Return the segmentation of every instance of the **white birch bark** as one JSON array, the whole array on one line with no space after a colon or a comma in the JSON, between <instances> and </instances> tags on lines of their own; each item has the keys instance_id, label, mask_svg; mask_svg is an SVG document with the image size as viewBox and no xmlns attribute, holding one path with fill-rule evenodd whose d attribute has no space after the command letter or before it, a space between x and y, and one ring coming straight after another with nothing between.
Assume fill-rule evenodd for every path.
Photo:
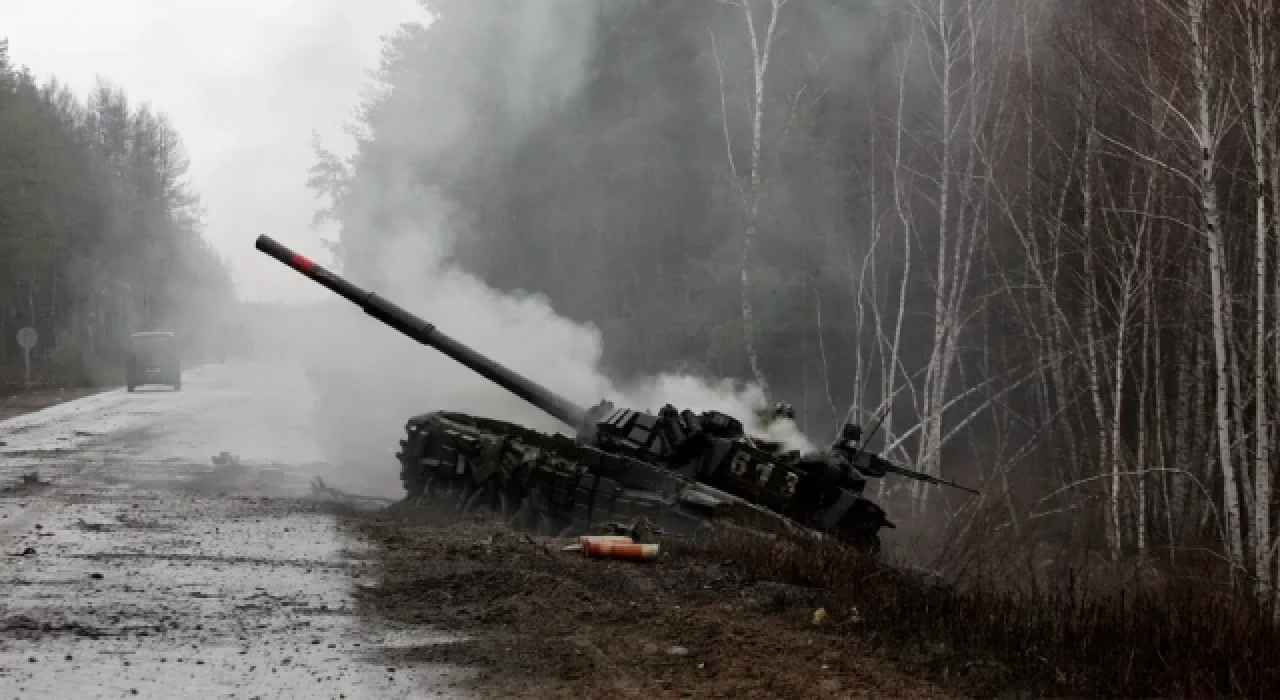
<instances>
[{"instance_id":1,"label":"white birch bark","mask_svg":"<svg viewBox=\"0 0 1280 700\"><path fill-rule=\"evenodd\" d=\"M1127 348L1126 342L1129 328L1128 317L1131 311L1132 297L1130 288L1126 283L1120 291L1121 295L1116 343L1113 361L1112 398L1112 415L1110 419L1110 440L1107 452L1109 459L1109 471L1111 475L1108 498L1109 503L1111 555L1114 560L1119 558L1123 544L1121 520L1120 475L1123 470L1121 462L1121 422L1124 399L1124 379L1126 366Z\"/></svg>"},{"instance_id":2,"label":"white birch bark","mask_svg":"<svg viewBox=\"0 0 1280 700\"><path fill-rule=\"evenodd\" d=\"M938 83L940 130L937 145L940 159L937 186L937 218L931 253L937 256L934 268L933 331L929 358L925 371L920 419L923 424L916 460L917 468L929 474L939 474L941 454L945 441L943 420L949 382L957 357L959 336L964 324L963 308L977 240L979 216L965 205L977 206L981 196L971 196L978 159L978 145L984 74L991 66L979 67L978 45L981 14L973 0L935 0L928 10L918 0L915 4L916 16L927 32L927 59ZM916 481L912 485L913 507L923 508L929 489ZM957 148L967 145L965 160L957 169ZM957 134L967 128L966 143ZM956 96L964 92L964 105Z\"/></svg>"},{"instance_id":3,"label":"white birch bark","mask_svg":"<svg viewBox=\"0 0 1280 700\"><path fill-rule=\"evenodd\" d=\"M1275 259L1280 265L1280 152L1277 152L1278 145L1273 142L1271 150L1270 175L1268 182L1271 199L1270 233L1275 245L1274 254ZM1280 333L1280 273L1274 275L1273 314L1273 332ZM1280 383L1280 337L1273 339L1274 364L1273 369L1273 387ZM1277 539L1272 532L1270 554L1273 558L1276 568L1271 579L1271 585L1280 580L1280 556L1276 556ZM1274 76L1276 70L1280 68L1280 50L1273 50L1268 59L1269 74ZM1277 127L1276 119L1280 114L1277 110L1277 105L1273 105L1273 112L1269 115L1268 134L1274 137ZM1280 622L1280 596L1275 596L1275 619ZM1280 406L1280 399L1273 405ZM1269 482L1269 489L1273 487Z\"/></svg>"},{"instance_id":4,"label":"white birch bark","mask_svg":"<svg viewBox=\"0 0 1280 700\"><path fill-rule=\"evenodd\" d=\"M902 335L905 319L907 298L912 269L912 220L909 214L904 173L903 151L905 113L909 62L914 46L914 33L910 33L902 54L898 77L893 170L893 187L895 212L902 228L903 250L903 269L899 283L894 323L887 357L882 358L882 400L886 408L891 408L898 391L897 382ZM893 415L891 410L885 417L882 426L885 437L885 444L891 444L895 439ZM882 479L879 490L882 496L885 485Z\"/></svg>"},{"instance_id":5,"label":"white birch bark","mask_svg":"<svg viewBox=\"0 0 1280 700\"><path fill-rule=\"evenodd\" d=\"M760 362L757 345L750 269L752 248L758 229L763 180L762 175L763 135L766 77L776 35L777 22L781 10L790 0L769 0L769 20L762 37L757 29L751 0L718 0L723 4L738 8L743 14L752 57L752 96L749 115L751 124L750 161L747 186L742 188L745 222L740 261L741 309L745 349L753 376L765 395L769 395L768 381ZM726 144L731 167L733 162L733 154L725 106L723 79L721 76L721 98Z\"/></svg>"},{"instance_id":6,"label":"white birch bark","mask_svg":"<svg viewBox=\"0 0 1280 700\"><path fill-rule=\"evenodd\" d=\"M939 148L941 152L940 172L938 178L936 235L934 249L937 258L934 274L934 325L931 350L924 381L925 401L921 418L925 424L917 459L918 468L930 473L935 473L933 453L937 448L941 433L941 416L939 412L939 385L942 381L942 366L945 360L944 339L947 331L946 316L946 301L951 281L947 264L951 236L950 223L950 197L952 186L954 120L952 83L956 65L949 0L937 0L937 14L932 19L937 33L936 42L931 42L930 51L937 50L936 69L940 85L940 111L941 127ZM912 501L920 507L918 484L912 484L912 492L918 497Z\"/></svg>"},{"instance_id":7,"label":"white birch bark","mask_svg":"<svg viewBox=\"0 0 1280 700\"><path fill-rule=\"evenodd\" d=\"M1142 294L1142 306L1145 310L1141 327L1142 339L1141 343L1138 403L1137 466L1141 474L1137 479L1136 547L1140 557L1145 556L1147 545L1147 478L1145 473L1150 455L1148 448L1150 438L1148 404L1150 390L1154 383L1151 372L1150 361L1152 350L1152 334L1156 316L1149 272L1153 255L1145 250L1139 249L1140 257L1134 260L1134 269L1143 271L1135 293ZM1150 204L1153 197L1154 182L1148 180L1146 213L1150 213L1152 208ZM1151 223L1151 218L1145 214L1140 228L1145 242Z\"/></svg>"},{"instance_id":8,"label":"white birch bark","mask_svg":"<svg viewBox=\"0 0 1280 700\"><path fill-rule=\"evenodd\" d=\"M1102 299L1097 283L1097 272L1095 268L1095 248L1092 229L1095 209L1093 163L1096 139L1096 99L1091 94L1086 109L1087 116L1082 181L1082 199L1083 215L1081 235L1084 248L1084 272L1090 292L1086 301L1084 329L1089 389L1097 430L1098 464L1113 467L1107 429L1108 421L1103 401L1103 371L1099 359L1101 348L1099 309ZM1108 496L1108 521L1107 534L1110 553L1113 558L1118 558L1120 543L1118 539L1118 494L1115 488L1117 482L1113 479Z\"/></svg>"},{"instance_id":9,"label":"white birch bark","mask_svg":"<svg viewBox=\"0 0 1280 700\"><path fill-rule=\"evenodd\" d=\"M1231 404L1229 394L1231 364L1227 336L1228 331L1222 217L1214 178L1219 142L1214 112L1218 88L1211 64L1210 38L1206 26L1207 0L1188 0L1187 13L1193 62L1192 71L1196 106L1195 125L1195 139L1200 151L1199 178L1199 197L1203 213L1211 289L1211 311L1216 375L1215 380L1216 397L1215 416L1218 438L1218 454L1223 480L1223 497L1227 553L1231 562L1238 565L1243 560L1243 548L1236 465L1233 458L1234 435Z\"/></svg>"},{"instance_id":10,"label":"white birch bark","mask_svg":"<svg viewBox=\"0 0 1280 700\"><path fill-rule=\"evenodd\" d=\"M1268 86L1274 76L1270 75L1267 54L1273 51L1266 29L1272 14L1271 0L1248 0L1243 20L1247 31L1247 55L1252 136L1252 157L1255 173L1255 248L1254 395L1254 449L1253 520L1250 529L1259 594L1269 594L1271 585L1271 500L1270 447L1272 410L1268 379L1269 362L1267 348L1270 330L1267 325L1268 251L1270 232L1267 203L1270 150L1273 144L1267 113L1272 107Z\"/></svg>"}]
</instances>

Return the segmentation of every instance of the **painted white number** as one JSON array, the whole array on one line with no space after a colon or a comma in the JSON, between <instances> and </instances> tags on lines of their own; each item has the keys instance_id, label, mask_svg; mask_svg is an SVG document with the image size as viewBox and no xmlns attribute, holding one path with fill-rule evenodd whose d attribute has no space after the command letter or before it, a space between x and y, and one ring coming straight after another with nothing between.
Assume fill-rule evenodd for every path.
<instances>
[{"instance_id":1,"label":"painted white number","mask_svg":"<svg viewBox=\"0 0 1280 700\"><path fill-rule=\"evenodd\" d=\"M793 472L788 472L786 476L786 482L783 488L784 494L788 497L794 496L797 487L798 479L798 475Z\"/></svg>"}]
</instances>

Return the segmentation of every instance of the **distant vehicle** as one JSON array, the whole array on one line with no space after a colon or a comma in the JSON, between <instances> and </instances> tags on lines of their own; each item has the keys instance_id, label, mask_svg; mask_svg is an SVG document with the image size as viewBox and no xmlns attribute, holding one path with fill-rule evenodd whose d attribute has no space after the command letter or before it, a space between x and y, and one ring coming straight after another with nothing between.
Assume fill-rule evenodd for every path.
<instances>
[{"instance_id":1,"label":"distant vehicle","mask_svg":"<svg viewBox=\"0 0 1280 700\"><path fill-rule=\"evenodd\" d=\"M176 391L181 391L182 379L176 337L173 332L165 331L134 332L131 336L126 366L126 383L128 392L133 392L137 386L158 384L170 386Z\"/></svg>"}]
</instances>

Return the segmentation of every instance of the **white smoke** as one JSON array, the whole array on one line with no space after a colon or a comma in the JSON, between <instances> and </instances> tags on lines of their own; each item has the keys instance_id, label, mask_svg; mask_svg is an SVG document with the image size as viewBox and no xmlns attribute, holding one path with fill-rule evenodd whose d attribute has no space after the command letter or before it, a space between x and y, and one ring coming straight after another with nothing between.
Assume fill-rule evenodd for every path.
<instances>
[{"instance_id":1,"label":"white smoke","mask_svg":"<svg viewBox=\"0 0 1280 700\"><path fill-rule=\"evenodd\" d=\"M766 400L758 386L727 380L714 381L687 375L665 374L624 386L616 385L599 369L603 350L598 329L560 317L542 295L504 295L448 260L453 233L445 223L452 208L432 190L421 194L441 216L386 248L382 263L383 283L370 289L437 326L440 331L585 408L607 398L619 406L654 411L669 403L680 409L721 411L738 419L756 435L783 443L788 449L813 449L792 421L777 421L762 429L755 416ZM409 416L436 410L455 410L519 423L542 430L572 433L570 428L432 348L425 347L368 316L354 305L344 301L332 304L323 326L307 332L311 339L303 351L305 363L322 398L317 408L321 441L329 459L354 470L342 475L346 481L391 497L402 494L393 454Z\"/></svg>"},{"instance_id":2,"label":"white smoke","mask_svg":"<svg viewBox=\"0 0 1280 700\"><path fill-rule=\"evenodd\" d=\"M364 211L348 215L346 230L383 240L376 280L350 279L436 325L445 334L586 408L606 398L621 406L654 411L668 403L692 411L718 410L738 418L751 432L798 450L812 447L791 421L779 421L758 430L756 412L766 401L758 386L682 375L662 375L621 387L601 372L602 347L599 330L561 317L540 294L503 294L453 263L452 252L460 234L460 210L437 189L414 186L410 170L416 160L446 152L454 157L515 142L581 88L598 18L606 11L593 0L548 3L530 0L516 10L495 8L487 3L448 3L456 21L443 20L437 40L450 47L449 55L469 57L450 66L415 67L418 91L386 98L378 107L380 151L402 157L403 169L382 167L380 179L361 183ZM326 314L323 328L310 331L304 361L322 397L318 416L322 442L331 459L351 467L363 486L393 496L402 494L393 453L409 416L444 408L517 422L542 430L568 432L569 428L433 349L426 348L369 318L353 305L339 299ZM503 110L502 133L480 133L471 117L492 100L498 91Z\"/></svg>"}]
</instances>

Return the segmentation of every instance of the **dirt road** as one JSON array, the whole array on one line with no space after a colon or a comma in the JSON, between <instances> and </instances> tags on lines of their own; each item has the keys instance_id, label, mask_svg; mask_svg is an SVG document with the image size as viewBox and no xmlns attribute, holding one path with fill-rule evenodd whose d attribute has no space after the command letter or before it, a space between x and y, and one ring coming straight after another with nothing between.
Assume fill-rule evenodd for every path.
<instances>
[{"instance_id":1,"label":"dirt road","mask_svg":"<svg viewBox=\"0 0 1280 700\"><path fill-rule=\"evenodd\" d=\"M587 561L550 543L481 524L407 525L378 512L313 498L308 483L317 474L341 488L352 474L322 461L309 419L310 390L301 372L266 364L204 367L186 373L183 391L106 392L0 422L0 675L0 697L310 698L623 697L825 698L946 696L906 668L815 623L810 593L740 577L731 565L691 556L666 556L657 564ZM215 467L210 458L226 450L241 463Z\"/></svg>"},{"instance_id":2,"label":"dirt road","mask_svg":"<svg viewBox=\"0 0 1280 700\"><path fill-rule=\"evenodd\" d=\"M366 698L463 697L448 688L457 682L447 670L428 663L390 670L381 659L387 647L424 644L441 639L427 628L405 632L363 623L349 594L369 569L370 546L337 525L333 506L305 499L318 456L311 450L304 406L306 381L276 366L203 367L187 373L184 391L109 391L0 423L0 645L0 697L65 698L111 697ZM224 450L266 468L214 468L210 457ZM45 483L22 482L31 473Z\"/></svg>"}]
</instances>

